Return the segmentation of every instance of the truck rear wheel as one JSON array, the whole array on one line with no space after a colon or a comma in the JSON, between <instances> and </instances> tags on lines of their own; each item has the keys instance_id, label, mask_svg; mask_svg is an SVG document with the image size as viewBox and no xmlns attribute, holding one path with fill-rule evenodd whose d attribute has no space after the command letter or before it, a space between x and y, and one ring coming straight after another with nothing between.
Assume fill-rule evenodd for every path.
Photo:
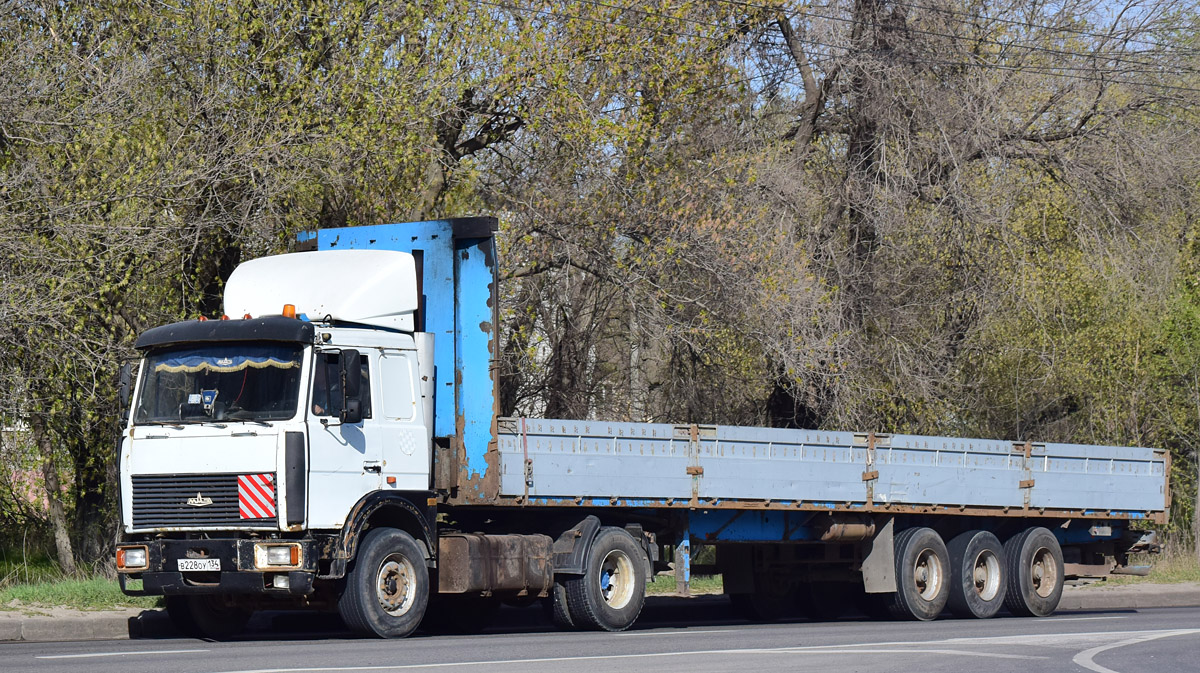
<instances>
[{"instance_id":1,"label":"truck rear wheel","mask_svg":"<svg viewBox=\"0 0 1200 673\"><path fill-rule=\"evenodd\" d=\"M949 559L945 544L936 531L925 527L907 529L897 534L894 541L897 590L892 596L892 602L889 607L893 616L899 619L909 619L925 621L937 618L944 608L949 596Z\"/></svg>"},{"instance_id":2,"label":"truck rear wheel","mask_svg":"<svg viewBox=\"0 0 1200 673\"><path fill-rule=\"evenodd\" d=\"M1003 547L1008 584L1004 604L1013 615L1047 617L1056 610L1060 601L1064 583L1064 564L1061 548L1055 536L1044 527L1032 527L1007 540Z\"/></svg>"},{"instance_id":3,"label":"truck rear wheel","mask_svg":"<svg viewBox=\"0 0 1200 673\"><path fill-rule=\"evenodd\" d=\"M554 626L561 630L571 631L576 629L569 609L566 588L560 582L555 582L548 597L542 600L546 617Z\"/></svg>"},{"instance_id":4,"label":"truck rear wheel","mask_svg":"<svg viewBox=\"0 0 1200 673\"><path fill-rule=\"evenodd\" d=\"M576 627L596 630L621 631L633 624L643 607L646 578L646 561L644 552L630 534L622 528L601 528L593 542L586 561L584 574L564 582L568 607L572 621Z\"/></svg>"},{"instance_id":5,"label":"truck rear wheel","mask_svg":"<svg viewBox=\"0 0 1200 673\"><path fill-rule=\"evenodd\" d=\"M368 531L363 539L354 565L348 574L345 589L338 603L338 611L346 625L352 630L362 634L388 638L406 637L417 628L423 617L429 600L430 584L425 559L420 547L407 532L390 528L378 528Z\"/></svg>"},{"instance_id":6,"label":"truck rear wheel","mask_svg":"<svg viewBox=\"0 0 1200 673\"><path fill-rule=\"evenodd\" d=\"M1004 554L1001 544L994 534L987 531L976 530L963 533L952 539L947 546L949 555L951 575L951 586L947 605L951 613L959 617L990 618L995 615L1004 603L1007 576L1004 570Z\"/></svg>"}]
</instances>

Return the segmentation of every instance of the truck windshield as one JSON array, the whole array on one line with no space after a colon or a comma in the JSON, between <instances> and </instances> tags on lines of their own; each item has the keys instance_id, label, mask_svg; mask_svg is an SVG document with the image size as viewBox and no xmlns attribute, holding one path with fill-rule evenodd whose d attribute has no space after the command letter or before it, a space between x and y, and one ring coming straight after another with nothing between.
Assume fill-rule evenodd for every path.
<instances>
[{"instance_id":1,"label":"truck windshield","mask_svg":"<svg viewBox=\"0 0 1200 673\"><path fill-rule=\"evenodd\" d=\"M172 348L150 353L143 368L145 377L137 403L134 418L135 424L281 420L293 417L297 409L303 347L297 344L273 344L217 343Z\"/></svg>"}]
</instances>

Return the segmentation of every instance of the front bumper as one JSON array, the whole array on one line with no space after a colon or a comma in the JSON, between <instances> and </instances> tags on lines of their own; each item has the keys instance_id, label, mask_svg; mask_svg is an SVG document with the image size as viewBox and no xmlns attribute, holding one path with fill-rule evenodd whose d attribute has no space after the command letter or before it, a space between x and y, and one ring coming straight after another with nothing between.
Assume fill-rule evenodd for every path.
<instances>
[{"instance_id":1,"label":"front bumper","mask_svg":"<svg viewBox=\"0 0 1200 673\"><path fill-rule=\"evenodd\" d=\"M306 595L312 593L317 569L317 546L310 540L214 539L199 539L183 540L162 539L117 545L118 547L143 546L147 547L147 566L143 569L125 569L119 571L119 581L123 592L130 595L241 594ZM299 546L297 564L279 567L256 567L255 545L292 544ZM220 570L180 571L179 560L218 560ZM132 586L129 580L141 580L141 587Z\"/></svg>"}]
</instances>

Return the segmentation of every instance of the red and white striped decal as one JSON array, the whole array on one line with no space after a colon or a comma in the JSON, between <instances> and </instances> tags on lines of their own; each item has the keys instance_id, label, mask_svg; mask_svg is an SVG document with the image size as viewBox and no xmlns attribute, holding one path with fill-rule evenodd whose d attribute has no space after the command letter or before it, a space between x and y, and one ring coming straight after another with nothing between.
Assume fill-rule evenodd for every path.
<instances>
[{"instance_id":1,"label":"red and white striped decal","mask_svg":"<svg viewBox=\"0 0 1200 673\"><path fill-rule=\"evenodd\" d=\"M272 518L276 517L274 478L271 473L264 474L238 475L239 514L241 519L259 519Z\"/></svg>"}]
</instances>

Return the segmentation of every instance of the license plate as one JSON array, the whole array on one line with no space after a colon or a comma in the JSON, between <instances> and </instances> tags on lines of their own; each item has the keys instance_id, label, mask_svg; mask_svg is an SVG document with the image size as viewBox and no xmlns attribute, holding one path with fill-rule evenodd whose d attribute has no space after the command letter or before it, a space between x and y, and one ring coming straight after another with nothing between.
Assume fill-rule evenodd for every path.
<instances>
[{"instance_id":1,"label":"license plate","mask_svg":"<svg viewBox=\"0 0 1200 673\"><path fill-rule=\"evenodd\" d=\"M220 571L220 558L212 558L210 559L178 559L178 571Z\"/></svg>"}]
</instances>

